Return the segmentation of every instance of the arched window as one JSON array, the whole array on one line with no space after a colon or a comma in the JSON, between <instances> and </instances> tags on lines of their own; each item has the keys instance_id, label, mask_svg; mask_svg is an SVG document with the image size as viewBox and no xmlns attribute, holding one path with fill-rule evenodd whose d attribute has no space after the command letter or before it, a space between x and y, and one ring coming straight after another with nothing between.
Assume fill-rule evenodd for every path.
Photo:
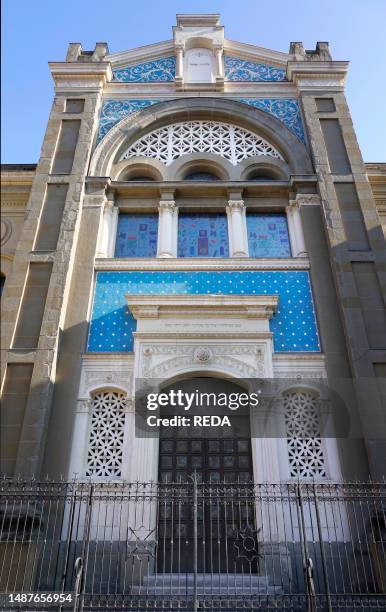
<instances>
[{"instance_id":1,"label":"arched window","mask_svg":"<svg viewBox=\"0 0 386 612\"><path fill-rule=\"evenodd\" d=\"M278 176L275 172L268 169L255 169L248 175L247 180L252 181L258 182L259 181L265 181L280 180L279 176Z\"/></svg>"},{"instance_id":2,"label":"arched window","mask_svg":"<svg viewBox=\"0 0 386 612\"><path fill-rule=\"evenodd\" d=\"M203 171L195 171L197 172L192 172L186 176L185 176L184 180L191 181L215 181L220 180L217 176L212 173Z\"/></svg>"},{"instance_id":3,"label":"arched window","mask_svg":"<svg viewBox=\"0 0 386 612\"><path fill-rule=\"evenodd\" d=\"M122 477L123 438L124 438L125 415L126 395L122 392L106 390L98 392L93 397L89 438L86 471L86 476L99 477Z\"/></svg>"},{"instance_id":4,"label":"arched window","mask_svg":"<svg viewBox=\"0 0 386 612\"><path fill-rule=\"evenodd\" d=\"M151 182L155 179L149 176L143 176L137 175L139 176L133 176L128 178L127 180L133 182Z\"/></svg>"},{"instance_id":5,"label":"arched window","mask_svg":"<svg viewBox=\"0 0 386 612\"><path fill-rule=\"evenodd\" d=\"M164 126L143 136L133 143L121 156L120 161L137 157L145 157L157 159L166 166L170 165L173 161L185 155L189 155L193 153L207 153L219 156L228 160L232 165L237 166L241 161L250 157L264 156L282 160L282 156L275 147L260 136L242 127L227 123L203 120L197 120Z\"/></svg>"},{"instance_id":6,"label":"arched window","mask_svg":"<svg viewBox=\"0 0 386 612\"><path fill-rule=\"evenodd\" d=\"M290 477L303 478L326 477L326 468L318 414L319 399L314 393L307 391L301 391L296 390L285 393L283 398L284 402L284 412L287 436L287 444L290 473Z\"/></svg>"}]
</instances>

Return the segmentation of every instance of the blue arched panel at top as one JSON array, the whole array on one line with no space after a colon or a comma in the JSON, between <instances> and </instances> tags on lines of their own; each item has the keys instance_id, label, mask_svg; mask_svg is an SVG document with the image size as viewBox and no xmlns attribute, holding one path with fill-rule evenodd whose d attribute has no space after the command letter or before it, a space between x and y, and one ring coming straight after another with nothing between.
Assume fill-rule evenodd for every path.
<instances>
[{"instance_id":1,"label":"blue arched panel at top","mask_svg":"<svg viewBox=\"0 0 386 612\"><path fill-rule=\"evenodd\" d=\"M98 272L97 277L87 351L92 352L129 352L133 350L133 340L132 333L136 328L136 322L128 310L124 294L163 295L199 294L254 295L279 295L278 311L270 321L270 327L274 337L274 349L278 352L319 352L320 346L309 276L307 271L232 271L130 272Z\"/></svg>"}]
</instances>

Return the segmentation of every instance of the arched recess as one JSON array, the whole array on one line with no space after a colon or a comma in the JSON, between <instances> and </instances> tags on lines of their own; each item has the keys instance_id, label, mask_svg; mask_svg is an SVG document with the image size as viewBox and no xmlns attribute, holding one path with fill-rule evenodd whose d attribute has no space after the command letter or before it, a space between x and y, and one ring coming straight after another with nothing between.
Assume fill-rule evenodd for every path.
<instances>
[{"instance_id":1,"label":"arched recess","mask_svg":"<svg viewBox=\"0 0 386 612\"><path fill-rule=\"evenodd\" d=\"M267 180L288 180L290 172L287 163L281 160L271 159L269 160L262 158L255 157L244 160L239 166L239 180L258 180L254 177L260 176L263 177L267 177Z\"/></svg>"},{"instance_id":2,"label":"arched recess","mask_svg":"<svg viewBox=\"0 0 386 612\"><path fill-rule=\"evenodd\" d=\"M166 168L166 180L190 180L185 178L191 173L198 172L206 172L211 173L219 179L225 181L233 179L233 174L234 168L227 160L205 153L193 153L193 154L176 159L171 165Z\"/></svg>"},{"instance_id":3,"label":"arched recess","mask_svg":"<svg viewBox=\"0 0 386 612\"><path fill-rule=\"evenodd\" d=\"M147 133L163 126L173 123L204 119L212 121L224 121L252 131L266 140L279 151L288 165L290 174L307 174L313 171L311 159L306 148L291 131L287 128L277 119L268 113L233 100L214 98L191 98L185 99L169 100L147 108L134 116L125 117L107 134L95 149L90 164L90 176L111 176L114 172L114 167L128 146Z\"/></svg>"},{"instance_id":4,"label":"arched recess","mask_svg":"<svg viewBox=\"0 0 386 612\"><path fill-rule=\"evenodd\" d=\"M124 160L118 163L113 166L110 178L116 181L127 181L132 180L137 176L147 177L147 180L158 181L162 181L167 180L165 174L165 167L158 160L145 158L135 158L128 160Z\"/></svg>"}]
</instances>

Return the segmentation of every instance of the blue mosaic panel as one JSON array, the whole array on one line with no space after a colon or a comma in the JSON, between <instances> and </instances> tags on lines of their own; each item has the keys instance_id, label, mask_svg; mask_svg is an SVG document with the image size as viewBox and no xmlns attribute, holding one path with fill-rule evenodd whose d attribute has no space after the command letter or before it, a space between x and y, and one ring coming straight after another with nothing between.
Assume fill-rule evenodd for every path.
<instances>
[{"instance_id":1,"label":"blue mosaic panel","mask_svg":"<svg viewBox=\"0 0 386 612\"><path fill-rule=\"evenodd\" d=\"M270 328L274 335L274 349L279 352L315 352L320 351L317 327L308 271L212 271L160 272L156 271L142 272L122 272L98 272L97 277L92 316L90 326L88 345L88 352L129 352L133 350L132 332L136 330L136 322L128 310L125 300L125 294L162 295L203 294L268 295L277 294L279 298L278 310L270 322Z\"/></svg>"},{"instance_id":2,"label":"blue mosaic panel","mask_svg":"<svg viewBox=\"0 0 386 612\"><path fill-rule=\"evenodd\" d=\"M269 98L238 98L237 100L241 102L257 108L274 116L290 129L304 144L305 140L303 125L299 103L297 99ZM121 100L105 100L102 106L97 139L98 144L109 130L125 117L140 111L149 106L164 101L163 99L125 99Z\"/></svg>"},{"instance_id":3,"label":"blue mosaic panel","mask_svg":"<svg viewBox=\"0 0 386 612\"><path fill-rule=\"evenodd\" d=\"M158 215L132 214L120 214L118 218L118 225L115 252L115 257L155 257L157 252L158 220Z\"/></svg>"},{"instance_id":4,"label":"blue mosaic panel","mask_svg":"<svg viewBox=\"0 0 386 612\"><path fill-rule=\"evenodd\" d=\"M278 68L270 65L262 64L257 62L244 60L239 58L228 56L224 56L225 74L226 78L230 81L261 81L265 82L272 81L286 81L286 70L282 68Z\"/></svg>"},{"instance_id":5,"label":"blue mosaic panel","mask_svg":"<svg viewBox=\"0 0 386 612\"><path fill-rule=\"evenodd\" d=\"M302 143L305 144L305 137L299 102L297 99L269 98L238 98L239 101L259 109L272 115L278 119L297 136Z\"/></svg>"},{"instance_id":6,"label":"blue mosaic panel","mask_svg":"<svg viewBox=\"0 0 386 612\"><path fill-rule=\"evenodd\" d=\"M178 222L178 257L229 257L227 217L222 214L180 214Z\"/></svg>"},{"instance_id":7,"label":"blue mosaic panel","mask_svg":"<svg viewBox=\"0 0 386 612\"><path fill-rule=\"evenodd\" d=\"M267 257L274 257L278 258L285 257L291 257L290 246L286 215L267 215L256 213L247 213L246 222L247 220L247 232L248 238L249 256L258 258Z\"/></svg>"},{"instance_id":8,"label":"blue mosaic panel","mask_svg":"<svg viewBox=\"0 0 386 612\"><path fill-rule=\"evenodd\" d=\"M176 63L175 56L169 56L142 63L137 64L113 71L113 81L124 82L142 82L146 83L155 82L168 82L173 81L175 77Z\"/></svg>"},{"instance_id":9,"label":"blue mosaic panel","mask_svg":"<svg viewBox=\"0 0 386 612\"><path fill-rule=\"evenodd\" d=\"M99 143L101 139L105 136L107 132L123 118L140 111L149 106L161 101L161 100L148 99L142 100L135 99L133 100L129 99L125 100L107 100L103 102L99 123L99 127L97 141Z\"/></svg>"}]
</instances>

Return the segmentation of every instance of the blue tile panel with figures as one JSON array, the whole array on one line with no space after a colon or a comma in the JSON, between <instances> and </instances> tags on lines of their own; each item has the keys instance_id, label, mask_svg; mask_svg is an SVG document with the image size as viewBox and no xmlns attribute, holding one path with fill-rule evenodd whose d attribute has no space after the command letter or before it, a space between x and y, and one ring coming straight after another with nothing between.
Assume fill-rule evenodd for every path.
<instances>
[{"instance_id":1,"label":"blue tile panel with figures","mask_svg":"<svg viewBox=\"0 0 386 612\"><path fill-rule=\"evenodd\" d=\"M279 82L286 81L286 70L282 68L278 68L274 66L259 63L254 61L250 61L230 56L224 56L225 76L230 81L250 81L254 82L261 81L265 82L274 81Z\"/></svg>"},{"instance_id":2,"label":"blue tile panel with figures","mask_svg":"<svg viewBox=\"0 0 386 612\"><path fill-rule=\"evenodd\" d=\"M159 295L203 294L268 295L275 294L279 296L278 310L270 322L270 328L273 333L275 352L319 352L320 346L308 271L193 271L171 272L150 271L133 272L121 271L119 272L98 272L97 277L92 315L89 333L88 352L129 352L133 350L133 340L132 333L136 328L136 322L128 310L125 300L125 294Z\"/></svg>"},{"instance_id":3,"label":"blue tile panel with figures","mask_svg":"<svg viewBox=\"0 0 386 612\"><path fill-rule=\"evenodd\" d=\"M118 225L115 252L115 257L152 257L156 256L157 250L158 224L158 215L154 214L120 214L118 218Z\"/></svg>"},{"instance_id":4,"label":"blue tile panel with figures","mask_svg":"<svg viewBox=\"0 0 386 612\"><path fill-rule=\"evenodd\" d=\"M297 99L271 98L238 98L238 101L247 104L272 115L280 121L297 136L302 143L305 144L305 137L299 102Z\"/></svg>"},{"instance_id":5,"label":"blue tile panel with figures","mask_svg":"<svg viewBox=\"0 0 386 612\"><path fill-rule=\"evenodd\" d=\"M178 257L229 257L228 234L227 219L225 214L188 214L180 213L178 221Z\"/></svg>"},{"instance_id":6,"label":"blue tile panel with figures","mask_svg":"<svg viewBox=\"0 0 386 612\"><path fill-rule=\"evenodd\" d=\"M142 63L137 64L118 69L113 71L113 81L124 82L141 82L145 83L160 82L169 82L175 80L176 62L175 56L169 56Z\"/></svg>"},{"instance_id":7,"label":"blue tile panel with figures","mask_svg":"<svg viewBox=\"0 0 386 612\"><path fill-rule=\"evenodd\" d=\"M101 111L97 141L98 142L105 136L110 129L125 117L142 110L152 105L162 101L163 100L151 99L126 99L122 100L107 100L103 102Z\"/></svg>"},{"instance_id":8,"label":"blue tile panel with figures","mask_svg":"<svg viewBox=\"0 0 386 612\"><path fill-rule=\"evenodd\" d=\"M291 253L286 215L267 215L256 213L247 213L246 222L247 220L247 228L249 255L250 257L265 258L274 258L291 257Z\"/></svg>"}]
</instances>

